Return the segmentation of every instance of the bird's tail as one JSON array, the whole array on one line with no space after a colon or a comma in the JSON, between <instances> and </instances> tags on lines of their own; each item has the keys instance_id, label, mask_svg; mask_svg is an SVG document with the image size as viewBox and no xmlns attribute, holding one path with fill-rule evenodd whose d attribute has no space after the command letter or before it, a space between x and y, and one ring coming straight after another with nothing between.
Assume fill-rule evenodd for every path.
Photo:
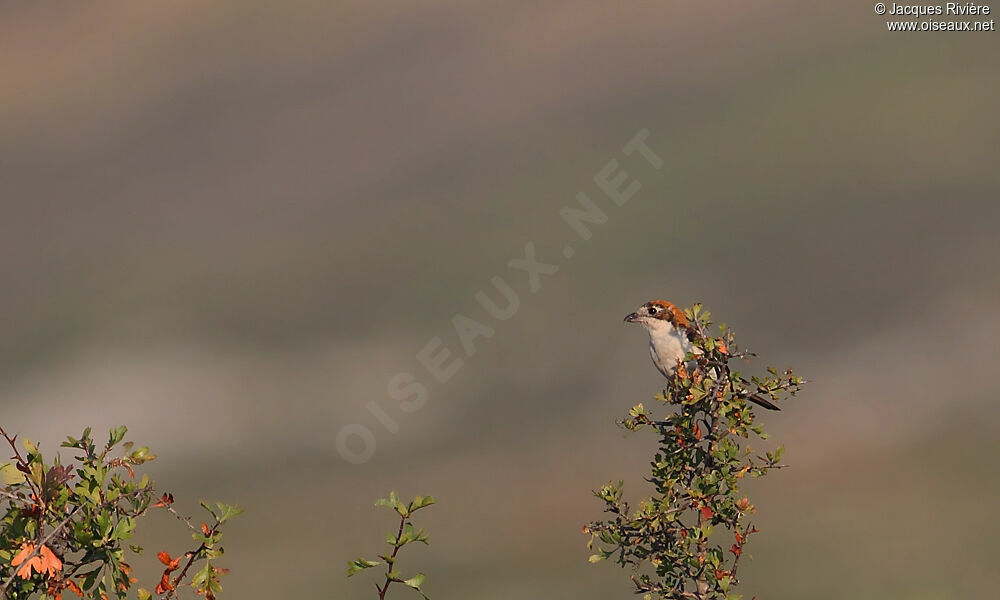
<instances>
[{"instance_id":1,"label":"bird's tail","mask_svg":"<svg viewBox=\"0 0 1000 600\"><path fill-rule=\"evenodd\" d=\"M781 411L781 409L775 404L769 400L765 398L755 394L746 398L751 402L769 410Z\"/></svg>"}]
</instances>

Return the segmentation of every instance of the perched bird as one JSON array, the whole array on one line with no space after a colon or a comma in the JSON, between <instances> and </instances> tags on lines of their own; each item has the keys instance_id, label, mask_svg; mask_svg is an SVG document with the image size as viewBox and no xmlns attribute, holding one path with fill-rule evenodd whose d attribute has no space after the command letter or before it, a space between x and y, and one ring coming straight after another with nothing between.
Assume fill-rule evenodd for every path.
<instances>
[{"instance_id":1,"label":"perched bird","mask_svg":"<svg viewBox=\"0 0 1000 600\"><path fill-rule=\"evenodd\" d=\"M668 378L674 376L679 361L683 361L688 352L699 354L703 352L692 343L697 334L682 310L672 303L662 300L653 300L644 304L636 311L626 316L624 321L630 323L639 323L648 332L650 353L654 364L661 374ZM781 410L778 406L758 395L749 396L748 400L770 410Z\"/></svg>"}]
</instances>

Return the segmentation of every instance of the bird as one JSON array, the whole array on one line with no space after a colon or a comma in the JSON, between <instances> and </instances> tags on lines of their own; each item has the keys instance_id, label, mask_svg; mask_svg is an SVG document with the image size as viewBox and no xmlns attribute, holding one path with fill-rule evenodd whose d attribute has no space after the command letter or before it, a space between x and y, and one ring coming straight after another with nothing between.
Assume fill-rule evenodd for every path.
<instances>
[{"instance_id":1,"label":"bird","mask_svg":"<svg viewBox=\"0 0 1000 600\"><path fill-rule=\"evenodd\" d=\"M652 360L658 371L665 377L670 378L675 374L678 364L683 361L688 353L701 354L701 350L692 343L697 337L697 332L680 308L666 300L652 300L644 304L624 318L625 323L639 323L649 333L649 349ZM752 395L746 399L770 410L781 410L777 405L758 395Z\"/></svg>"}]
</instances>

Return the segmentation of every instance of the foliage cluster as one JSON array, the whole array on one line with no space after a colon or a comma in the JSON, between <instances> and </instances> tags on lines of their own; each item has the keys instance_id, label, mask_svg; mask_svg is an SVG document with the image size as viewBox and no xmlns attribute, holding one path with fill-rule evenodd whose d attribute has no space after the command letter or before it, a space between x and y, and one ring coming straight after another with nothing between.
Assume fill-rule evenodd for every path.
<instances>
[{"instance_id":1,"label":"foliage cluster","mask_svg":"<svg viewBox=\"0 0 1000 600\"><path fill-rule=\"evenodd\" d=\"M140 519L148 515L150 509L165 509L191 529L195 547L174 556L162 550L156 554L165 569L153 591L139 587L136 592L139 600L149 600L155 596L170 600L184 583L209 600L213 600L221 588L220 579L228 570L216 566L216 560L223 554L221 526L242 511L223 503L201 505L211 517L198 525L172 508L173 496L167 492L159 496L147 474L136 479L136 468L156 458L148 449L124 440L127 430L123 425L111 430L106 444L95 442L88 427L79 438L70 437L61 447L72 449L76 463L63 465L59 454L47 463L37 445L25 439L20 445L0 427L0 434L14 452L9 462L0 464L0 599L21 600L33 597L60 600L64 592L99 600L125 597L137 581L126 553L142 555L142 548L129 544Z\"/></svg>"}]
</instances>

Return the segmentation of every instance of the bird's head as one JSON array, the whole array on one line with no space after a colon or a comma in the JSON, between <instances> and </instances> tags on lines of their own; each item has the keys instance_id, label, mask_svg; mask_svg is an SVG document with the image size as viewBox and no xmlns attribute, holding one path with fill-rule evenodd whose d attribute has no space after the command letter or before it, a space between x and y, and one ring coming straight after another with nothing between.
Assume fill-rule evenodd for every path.
<instances>
[{"instance_id":1,"label":"bird's head","mask_svg":"<svg viewBox=\"0 0 1000 600\"><path fill-rule=\"evenodd\" d=\"M670 302L662 300L652 300L642 305L639 309L625 317L624 321L630 323L638 323L651 332L664 328L679 329L686 331L690 328L689 322L682 310Z\"/></svg>"}]
</instances>

